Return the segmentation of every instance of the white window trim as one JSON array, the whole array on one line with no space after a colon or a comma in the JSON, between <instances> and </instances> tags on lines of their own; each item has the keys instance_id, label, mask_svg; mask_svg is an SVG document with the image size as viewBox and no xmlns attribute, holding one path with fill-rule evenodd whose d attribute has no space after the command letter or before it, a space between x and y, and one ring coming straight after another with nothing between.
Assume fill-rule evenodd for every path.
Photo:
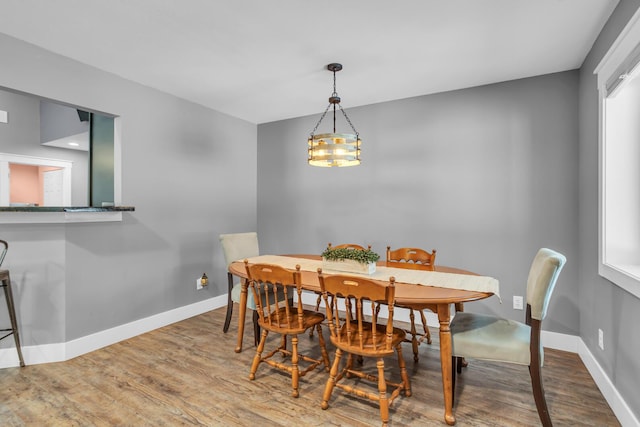
<instances>
[{"instance_id":1,"label":"white window trim","mask_svg":"<svg viewBox=\"0 0 640 427\"><path fill-rule=\"evenodd\" d=\"M605 113L606 85L608 81L640 42L640 8L630 20L594 71L597 76L599 99L599 113L598 130L599 147L598 151L599 163L599 192L598 201L599 207L598 240L598 271L599 275L611 281L640 299L640 268L636 266L627 266L615 265L607 262L606 245L606 231L605 226L606 222L605 183L607 177L605 168L606 142L604 124Z\"/></svg>"}]
</instances>

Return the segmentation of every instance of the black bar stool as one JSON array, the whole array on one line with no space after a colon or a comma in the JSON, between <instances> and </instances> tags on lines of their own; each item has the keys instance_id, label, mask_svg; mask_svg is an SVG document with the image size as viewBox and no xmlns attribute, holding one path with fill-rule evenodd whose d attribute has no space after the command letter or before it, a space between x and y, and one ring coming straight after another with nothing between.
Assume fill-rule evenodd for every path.
<instances>
[{"instance_id":1,"label":"black bar stool","mask_svg":"<svg viewBox=\"0 0 640 427\"><path fill-rule=\"evenodd\" d=\"M20 344L19 335L11 286L10 274L8 270L0 270L0 275L1 285L4 289L5 297L11 323L11 329L0 329L0 332L9 332L0 338L2 340L13 334L18 354L21 368L25 366ZM0 267L8 249L8 244L6 241L0 240L0 245L2 245L2 251L0 254Z\"/></svg>"}]
</instances>

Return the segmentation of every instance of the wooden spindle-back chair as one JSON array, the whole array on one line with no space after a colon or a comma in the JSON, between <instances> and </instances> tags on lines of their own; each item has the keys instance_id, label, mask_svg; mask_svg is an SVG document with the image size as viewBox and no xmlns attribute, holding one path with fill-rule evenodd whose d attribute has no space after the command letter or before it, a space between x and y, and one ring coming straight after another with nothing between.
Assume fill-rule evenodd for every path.
<instances>
[{"instance_id":1,"label":"wooden spindle-back chair","mask_svg":"<svg viewBox=\"0 0 640 427\"><path fill-rule=\"evenodd\" d=\"M329 368L329 360L321 325L326 317L321 313L304 309L302 303L302 290L300 268L297 264L295 272L276 265L260 264L249 265L248 260L244 260L250 289L253 294L257 305L258 323L262 330L261 338L252 362L249 379L254 380L259 365L264 362L273 367L289 373L292 378L292 397L299 397L299 378L322 364L327 372ZM314 358L298 353L298 336L314 326L317 330L321 354L321 358ZM280 346L263 356L266 340L270 331L281 335ZM290 365L271 359L275 354L280 354L291 359ZM291 336L292 349L288 351L286 347L287 336ZM309 363L305 369L299 369L299 359ZM287 298L282 296L288 295L291 287L297 298Z\"/></svg>"},{"instance_id":2,"label":"wooden spindle-back chair","mask_svg":"<svg viewBox=\"0 0 640 427\"><path fill-rule=\"evenodd\" d=\"M363 246L357 244L349 243L345 244L341 244L333 246L330 241L327 246L329 248L337 249L341 248L352 249L364 250L368 249L369 250L371 249L371 245L367 245L367 249ZM320 309L320 305L322 300L322 295L320 292L317 297L315 310L317 311ZM309 335L311 338L313 335L313 329L311 329Z\"/></svg>"},{"instance_id":3,"label":"wooden spindle-back chair","mask_svg":"<svg viewBox=\"0 0 640 427\"><path fill-rule=\"evenodd\" d=\"M405 330L393 327L393 319L395 288L395 280L392 276L387 284L359 277L344 275L323 275L320 268L318 272L323 299L326 307L331 341L336 348L335 358L323 393L322 408L327 410L332 392L337 387L349 393L378 402L383 427L389 422L389 407L403 390L406 396L411 396L410 383L402 354L401 345L406 335ZM400 372L400 382L393 382L384 378L384 358L397 354L398 364ZM376 359L377 376L354 368L353 355ZM353 376L376 383L378 387L378 393L372 393L370 389L342 383L345 379ZM388 306L388 317L385 319L379 316L382 304ZM339 367L344 353L348 353L345 365L339 372ZM344 316L338 313L341 300L345 305ZM387 393L387 385L392 387L391 393Z\"/></svg>"},{"instance_id":4,"label":"wooden spindle-back chair","mask_svg":"<svg viewBox=\"0 0 640 427\"><path fill-rule=\"evenodd\" d=\"M392 250L390 246L387 246L386 259L387 263L387 267L400 268L418 268L433 271L435 267L436 250L434 249L430 252L419 248L403 247ZM412 343L412 348L415 362L419 361L418 348L419 344L426 340L428 344L432 343L431 337L424 312L424 309L418 309L421 318L423 329L423 334L418 334L415 322L415 318L414 309L409 307L397 306L409 309L410 319L410 330L406 331L411 334L411 339L405 340Z\"/></svg>"}]
</instances>

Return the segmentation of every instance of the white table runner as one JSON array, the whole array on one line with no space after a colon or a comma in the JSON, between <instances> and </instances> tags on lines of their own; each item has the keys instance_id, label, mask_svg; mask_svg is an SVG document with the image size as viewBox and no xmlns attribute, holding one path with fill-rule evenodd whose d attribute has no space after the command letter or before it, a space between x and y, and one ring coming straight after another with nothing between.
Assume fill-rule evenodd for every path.
<instances>
[{"instance_id":1,"label":"white table runner","mask_svg":"<svg viewBox=\"0 0 640 427\"><path fill-rule=\"evenodd\" d=\"M399 282L446 288L483 292L491 292L500 298L499 291L499 281L493 277L430 271L396 268L377 266L374 274L343 273L387 282L392 275ZM251 264L260 263L274 264L289 269L295 269L296 265L300 265L301 270L316 272L318 268L322 268L322 261L311 259L272 255L263 255L247 259Z\"/></svg>"}]
</instances>

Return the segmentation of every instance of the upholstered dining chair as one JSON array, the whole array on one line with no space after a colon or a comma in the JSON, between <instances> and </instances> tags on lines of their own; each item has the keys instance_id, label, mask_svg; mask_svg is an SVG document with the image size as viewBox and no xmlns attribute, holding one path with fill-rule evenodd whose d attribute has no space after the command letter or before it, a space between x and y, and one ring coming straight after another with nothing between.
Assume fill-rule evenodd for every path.
<instances>
[{"instance_id":1,"label":"upholstered dining chair","mask_svg":"<svg viewBox=\"0 0 640 427\"><path fill-rule=\"evenodd\" d=\"M405 330L393 327L393 320L395 289L395 280L392 276L387 283L380 283L369 279L345 275L323 275L320 268L318 273L321 290L326 309L331 341L336 348L335 358L333 362L323 395L321 407L327 410L332 392L336 387L355 396L367 398L378 403L383 427L388 425L389 419L389 407L403 391L406 397L411 395L411 388L401 347L406 335ZM401 382L391 382L385 378L385 359L396 353L400 372ZM376 359L377 372L371 373L354 369L353 355ZM363 387L366 380L378 385L378 393L371 392L370 388ZM386 320L379 316L381 305L386 305L388 309L388 316ZM357 377L354 385L344 384L343 379ZM339 301L344 301L345 311L343 315L339 315ZM346 352L347 357L343 368L339 370L342 358ZM392 388L391 394L387 394L387 385Z\"/></svg>"},{"instance_id":2,"label":"upholstered dining chair","mask_svg":"<svg viewBox=\"0 0 640 427\"><path fill-rule=\"evenodd\" d=\"M227 267L233 262L247 258L255 257L259 255L259 250L258 237L256 232L246 232L242 233L220 234L219 239L221 243ZM224 334L228 331L231 321L234 303L239 303L241 294L241 285L240 281L234 281L233 275L228 272L228 301L225 320L223 328ZM252 293L248 291L247 298L247 308L253 310L254 340L254 344L257 345L260 334L258 323L258 317L256 311L256 304Z\"/></svg>"},{"instance_id":3,"label":"upholstered dining chair","mask_svg":"<svg viewBox=\"0 0 640 427\"><path fill-rule=\"evenodd\" d=\"M262 331L260 340L251 367L249 379L254 380L259 365L264 362L273 367L287 372L291 375L292 397L299 397L299 378L320 365L324 365L325 370L329 371L329 360L321 325L326 317L321 313L304 309L302 299L302 288L300 266L297 264L295 272L276 265L262 264L255 264L251 265L245 259L245 266L250 287L257 305L258 321ZM310 328L317 328L321 355L321 359L298 353L298 335L306 332ZM269 332L280 334L281 338L279 347L263 356L263 352ZM290 366L271 358L277 354L290 358ZM292 289L298 298L281 298L289 293L287 289ZM291 336L291 351L286 348L287 336ZM309 363L306 368L300 369L299 360ZM266 296L261 299L260 292Z\"/></svg>"},{"instance_id":4,"label":"upholstered dining chair","mask_svg":"<svg viewBox=\"0 0 640 427\"><path fill-rule=\"evenodd\" d=\"M548 305L559 275L566 261L565 256L551 249L542 248L537 253L532 263L527 281L526 292L526 308L525 323L488 315L465 312L456 314L450 326L451 332L453 363L452 375L455 390L455 374L461 372L461 357L526 365L529 369L536 408L543 426L552 426L543 388L541 370L543 363L543 348L540 341L541 325L547 313Z\"/></svg>"},{"instance_id":5,"label":"upholstered dining chair","mask_svg":"<svg viewBox=\"0 0 640 427\"><path fill-rule=\"evenodd\" d=\"M397 268L412 268L413 265L420 264L422 269L430 270L434 270L436 251L434 248L431 252L419 248L403 247L392 250L390 246L387 246L386 256L387 266ZM423 333L419 334L416 327L414 309L407 307L403 307L409 310L410 318L410 330L408 331L411 335L411 339L405 340L412 343L412 348L415 362L419 361L418 347L425 339L429 345L432 341L425 314L423 309L419 309L423 329Z\"/></svg>"}]
</instances>

